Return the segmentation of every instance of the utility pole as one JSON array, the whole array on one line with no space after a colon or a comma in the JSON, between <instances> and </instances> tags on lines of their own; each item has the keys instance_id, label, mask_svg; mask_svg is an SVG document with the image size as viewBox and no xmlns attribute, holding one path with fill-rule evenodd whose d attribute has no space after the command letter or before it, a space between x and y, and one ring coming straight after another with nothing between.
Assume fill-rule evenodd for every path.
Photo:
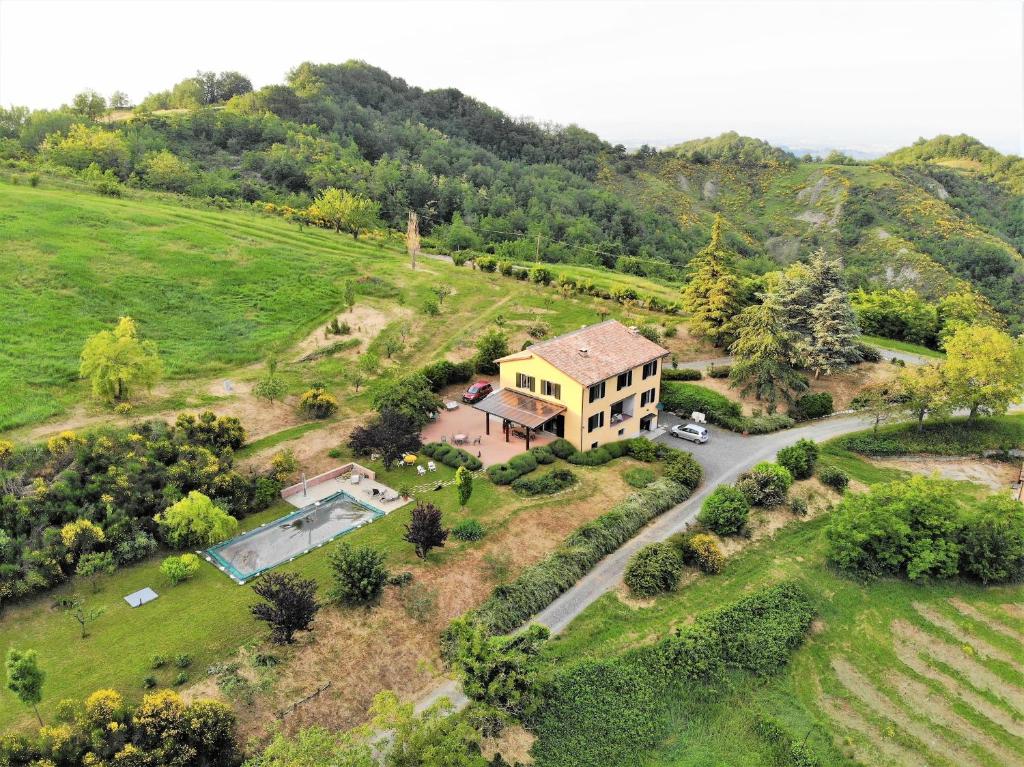
<instances>
[{"instance_id":1,"label":"utility pole","mask_svg":"<svg viewBox=\"0 0 1024 767\"><path fill-rule=\"evenodd\" d=\"M542 235L538 233L536 241L535 261L539 263L540 259L540 251L541 241Z\"/></svg>"},{"instance_id":2,"label":"utility pole","mask_svg":"<svg viewBox=\"0 0 1024 767\"><path fill-rule=\"evenodd\" d=\"M406 246L411 259L411 269L416 270L416 256L420 249L420 237L418 227L418 214L414 211L410 210L408 216L406 239Z\"/></svg>"}]
</instances>

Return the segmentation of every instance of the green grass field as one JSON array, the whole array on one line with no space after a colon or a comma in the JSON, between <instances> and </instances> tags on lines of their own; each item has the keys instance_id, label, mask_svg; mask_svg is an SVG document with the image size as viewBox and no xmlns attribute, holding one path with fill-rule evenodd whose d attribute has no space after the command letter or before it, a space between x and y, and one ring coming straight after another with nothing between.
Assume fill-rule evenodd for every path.
<instances>
[{"instance_id":1,"label":"green grass field","mask_svg":"<svg viewBox=\"0 0 1024 767\"><path fill-rule=\"evenodd\" d=\"M854 764L1005 765L1024 760L1024 663L1019 650L1024 637L1024 613L1017 608L1024 596L1023 586L984 587L957 581L921 586L891 579L860 583L836 574L824 561L826 516L806 523L795 522L729 560L721 576L704 577L647 607L628 606L611 593L600 599L548 646L548 661L558 665L583 657L609 657L664 635L698 615L763 586L787 579L797 579L814 597L820 615L812 633L784 673L766 680L735 673L712 695L664 700L668 737L640 763L661 767L761 766L775 764L772 748L754 725L760 716L778 720L794 740L809 743L823 767ZM860 481L872 483L897 479L900 473L879 469L853 454L825 447L823 460L840 465ZM968 483L958 483L955 491L966 499L987 491Z\"/></svg>"},{"instance_id":2,"label":"green grass field","mask_svg":"<svg viewBox=\"0 0 1024 767\"><path fill-rule=\"evenodd\" d=\"M0 218L4 231L4 258L0 262L0 388L0 432L44 420L89 397L87 386L77 378L79 352L86 338L126 314L138 319L142 335L157 342L168 379L186 380L217 375L263 359L276 350L289 347L340 308L343 280L371 276L378 281L356 288L365 302L375 295L390 306L403 304L417 311L433 285L443 282L455 289L440 317L419 319L423 326L401 358L402 362L429 361L472 341L500 315L509 321L543 318L556 334L596 319L597 300L585 297L562 299L552 290L422 257L417 271L409 270L407 256L390 247L308 227L301 231L284 221L254 213L187 208L161 196L132 191L124 198L109 198L45 179L39 188L12 185L0 179ZM592 269L585 276L607 286L626 284L671 300L677 298L677 290L640 278ZM331 379L343 363L328 357L310 365L312 373Z\"/></svg>"},{"instance_id":3,"label":"green grass field","mask_svg":"<svg viewBox=\"0 0 1024 767\"><path fill-rule=\"evenodd\" d=\"M866 342L884 349L906 352L937 359L945 359L945 354L941 352L919 345L877 336L864 335L860 338Z\"/></svg>"}]
</instances>

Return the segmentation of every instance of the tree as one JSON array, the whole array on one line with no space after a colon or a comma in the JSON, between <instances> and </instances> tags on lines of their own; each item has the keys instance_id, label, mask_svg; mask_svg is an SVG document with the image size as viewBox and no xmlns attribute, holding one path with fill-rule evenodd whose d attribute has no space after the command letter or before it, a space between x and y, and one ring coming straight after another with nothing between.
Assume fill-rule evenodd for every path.
<instances>
[{"instance_id":1,"label":"tree","mask_svg":"<svg viewBox=\"0 0 1024 767\"><path fill-rule=\"evenodd\" d=\"M1004 332L988 326L969 326L956 331L946 343L947 361L945 365L945 376L954 406L968 408L970 421L975 419L979 413L1002 414L1006 412L1010 404L1024 396L1024 347Z\"/></svg>"},{"instance_id":2,"label":"tree","mask_svg":"<svg viewBox=\"0 0 1024 767\"><path fill-rule=\"evenodd\" d=\"M380 337L379 342L379 347L387 359L391 359L393 355L400 353L404 349L404 345L399 337L390 333Z\"/></svg>"},{"instance_id":3,"label":"tree","mask_svg":"<svg viewBox=\"0 0 1024 767\"><path fill-rule=\"evenodd\" d=\"M168 150L165 149L148 154L142 164L142 171L147 186L152 188L165 190L173 192L186 192L191 184L196 180L197 176L189 164Z\"/></svg>"},{"instance_id":4,"label":"tree","mask_svg":"<svg viewBox=\"0 0 1024 767\"><path fill-rule=\"evenodd\" d=\"M922 432L925 416L940 417L949 413L950 409L949 390L945 380L943 367L940 363L906 367L897 375L897 385L899 393L899 400L905 410L914 416L918 423L918 430Z\"/></svg>"},{"instance_id":5,"label":"tree","mask_svg":"<svg viewBox=\"0 0 1024 767\"><path fill-rule=\"evenodd\" d=\"M209 497L198 491L191 491L188 495L154 517L165 539L173 546L180 549L213 545L228 538L235 533L238 526L238 520L216 505Z\"/></svg>"},{"instance_id":6,"label":"tree","mask_svg":"<svg viewBox=\"0 0 1024 767\"><path fill-rule=\"evenodd\" d=\"M309 217L323 226L332 227L339 233L343 231L351 234L356 240L360 234L381 225L379 218L380 204L334 187L329 187L322 192L309 207Z\"/></svg>"},{"instance_id":7,"label":"tree","mask_svg":"<svg viewBox=\"0 0 1024 767\"><path fill-rule=\"evenodd\" d=\"M266 622L271 627L271 640L278 644L292 644L296 631L309 629L320 607L316 597L316 582L311 579L304 579L294 573L270 573L260 577L253 588L254 592L265 601L251 606L251 612L256 619Z\"/></svg>"},{"instance_id":8,"label":"tree","mask_svg":"<svg viewBox=\"0 0 1024 767\"><path fill-rule=\"evenodd\" d=\"M452 716L454 708L447 698L442 698L417 716L412 703L401 703L395 694L389 691L376 694L370 712L375 730L392 732L391 744L386 749L383 761L385 767L487 767L488 763L479 753L480 734L462 717Z\"/></svg>"},{"instance_id":9,"label":"tree","mask_svg":"<svg viewBox=\"0 0 1024 767\"><path fill-rule=\"evenodd\" d=\"M411 522L405 526L406 532L402 539L415 545L416 554L420 558L426 558L432 548L437 547L442 547L450 531L442 526L442 513L434 504L418 502L411 514Z\"/></svg>"},{"instance_id":10,"label":"tree","mask_svg":"<svg viewBox=\"0 0 1024 767\"><path fill-rule=\"evenodd\" d=\"M867 385L859 392L851 403L852 408L861 412L871 418L873 426L873 432L877 436L879 426L897 417L901 409L898 387L895 380L888 380Z\"/></svg>"},{"instance_id":11,"label":"tree","mask_svg":"<svg viewBox=\"0 0 1024 767\"><path fill-rule=\"evenodd\" d=\"M481 702L517 719L530 718L542 702L540 686L534 666L543 645L550 635L549 629L534 623L523 631L511 636L492 636L478 625L469 624L459 638L454 664L462 676L464 692L470 699Z\"/></svg>"},{"instance_id":12,"label":"tree","mask_svg":"<svg viewBox=\"0 0 1024 767\"><path fill-rule=\"evenodd\" d=\"M84 600L76 596L74 596L62 604L62 609L79 624L81 632L81 638L84 639L88 636L87 629L87 625L102 616L105 612L107 608L100 606L86 607Z\"/></svg>"},{"instance_id":13,"label":"tree","mask_svg":"<svg viewBox=\"0 0 1024 767\"><path fill-rule=\"evenodd\" d=\"M80 557L75 570L77 576L85 578L90 582L94 594L98 589L98 580L100 575L111 574L116 570L117 565L111 552L91 552Z\"/></svg>"},{"instance_id":14,"label":"tree","mask_svg":"<svg viewBox=\"0 0 1024 767\"><path fill-rule=\"evenodd\" d=\"M850 303L849 295L845 291L833 288L810 310L810 341L805 362L816 378L822 375L829 375L847 368L850 364L851 350L856 349L860 331Z\"/></svg>"},{"instance_id":15,"label":"tree","mask_svg":"<svg viewBox=\"0 0 1024 767\"><path fill-rule=\"evenodd\" d=\"M68 551L70 557L75 559L90 552L99 544L105 540L105 534L100 526L84 518L80 518L61 527L61 541Z\"/></svg>"},{"instance_id":16,"label":"tree","mask_svg":"<svg viewBox=\"0 0 1024 767\"><path fill-rule=\"evenodd\" d=\"M149 388L154 385L162 373L162 366L154 342L139 339L136 322L130 317L125 316L120 318L113 331L100 331L87 340L81 354L80 375L91 380L93 395L109 401L121 401L127 398L132 387L139 385Z\"/></svg>"},{"instance_id":17,"label":"tree","mask_svg":"<svg viewBox=\"0 0 1024 767\"><path fill-rule=\"evenodd\" d=\"M352 280L345 280L342 285L342 302L347 311L351 311L356 303L356 293L355 286Z\"/></svg>"},{"instance_id":18,"label":"tree","mask_svg":"<svg viewBox=\"0 0 1024 767\"><path fill-rule=\"evenodd\" d=\"M110 95L109 104L110 108L117 110L130 109L131 103L130 97L124 92L120 90L116 90Z\"/></svg>"},{"instance_id":19,"label":"tree","mask_svg":"<svg viewBox=\"0 0 1024 767\"><path fill-rule=\"evenodd\" d=\"M38 656L36 650L26 650L22 651L12 648L7 653L6 664L7 688L13 692L24 705L32 707L42 727L43 721L39 713L38 706L42 698L42 689L45 678L45 672L41 670L38 664Z\"/></svg>"},{"instance_id":20,"label":"tree","mask_svg":"<svg viewBox=\"0 0 1024 767\"><path fill-rule=\"evenodd\" d=\"M356 427L349 436L349 446L356 455L379 454L386 469L390 469L392 465L407 453L414 453L422 447L420 436L420 421L407 413L387 408L367 425Z\"/></svg>"},{"instance_id":21,"label":"tree","mask_svg":"<svg viewBox=\"0 0 1024 767\"><path fill-rule=\"evenodd\" d=\"M368 547L354 547L343 541L330 556L329 561L334 582L329 592L329 599L347 606L372 604L378 600L389 577L384 554Z\"/></svg>"},{"instance_id":22,"label":"tree","mask_svg":"<svg viewBox=\"0 0 1024 767\"><path fill-rule=\"evenodd\" d=\"M74 95L71 107L75 113L94 120L103 115L106 110L106 102L105 98L94 90L86 90Z\"/></svg>"},{"instance_id":23,"label":"tree","mask_svg":"<svg viewBox=\"0 0 1024 767\"><path fill-rule=\"evenodd\" d=\"M192 578L198 573L201 566L201 559L193 553L185 553L179 556L170 556L164 559L160 566L161 573L169 580L172 585L176 585Z\"/></svg>"},{"instance_id":24,"label":"tree","mask_svg":"<svg viewBox=\"0 0 1024 767\"><path fill-rule=\"evenodd\" d=\"M481 373L493 375L498 373L499 369L495 361L509 354L508 339L506 335L500 331L493 329L483 335L477 342L475 361L476 370Z\"/></svg>"},{"instance_id":25,"label":"tree","mask_svg":"<svg viewBox=\"0 0 1024 767\"><path fill-rule=\"evenodd\" d=\"M279 401L283 399L287 391L285 384L277 377L270 373L259 380L253 387L253 395L259 398L266 400L272 404L275 400Z\"/></svg>"},{"instance_id":26,"label":"tree","mask_svg":"<svg viewBox=\"0 0 1024 767\"><path fill-rule=\"evenodd\" d=\"M465 507L471 497L473 490L473 474L464 466L459 466L456 471L455 478L455 485L461 506Z\"/></svg>"},{"instance_id":27,"label":"tree","mask_svg":"<svg viewBox=\"0 0 1024 767\"><path fill-rule=\"evenodd\" d=\"M758 400L764 400L770 412L774 411L780 398L790 402L795 400L794 394L806 390L808 384L796 367L796 337L784 326L777 293L770 291L764 295L762 303L747 308L740 315L735 325L738 329L738 337L729 349L735 359L730 374L730 385L739 388L743 395L753 394Z\"/></svg>"},{"instance_id":28,"label":"tree","mask_svg":"<svg viewBox=\"0 0 1024 767\"><path fill-rule=\"evenodd\" d=\"M736 255L726 249L722 242L722 217L716 215L709 244L690 260L691 276L682 294L682 302L685 309L690 315L690 328L695 335L707 338L717 346L726 346L733 338L733 321L742 308L742 282L732 267Z\"/></svg>"},{"instance_id":29,"label":"tree","mask_svg":"<svg viewBox=\"0 0 1024 767\"><path fill-rule=\"evenodd\" d=\"M334 732L320 726L316 725L302 729L291 738L278 731L264 750L244 763L249 767L343 767L378 767L378 763L373 754L373 750L361 737L352 737L362 734L358 730L354 733Z\"/></svg>"},{"instance_id":30,"label":"tree","mask_svg":"<svg viewBox=\"0 0 1024 767\"><path fill-rule=\"evenodd\" d=\"M819 453L819 447L810 439L800 439L795 444L780 449L777 454L776 460L778 464L789 470L794 479L801 480L810 478L813 474Z\"/></svg>"},{"instance_id":31,"label":"tree","mask_svg":"<svg viewBox=\"0 0 1024 767\"><path fill-rule=\"evenodd\" d=\"M453 289L447 284L440 284L431 288L431 292L436 296L439 304L443 305L445 299L453 293Z\"/></svg>"},{"instance_id":32,"label":"tree","mask_svg":"<svg viewBox=\"0 0 1024 767\"><path fill-rule=\"evenodd\" d=\"M419 427L424 426L443 405L442 401L431 389L429 381L422 374L416 373L404 377L382 387L375 391L371 400L374 408L380 413L390 409L410 417Z\"/></svg>"}]
</instances>

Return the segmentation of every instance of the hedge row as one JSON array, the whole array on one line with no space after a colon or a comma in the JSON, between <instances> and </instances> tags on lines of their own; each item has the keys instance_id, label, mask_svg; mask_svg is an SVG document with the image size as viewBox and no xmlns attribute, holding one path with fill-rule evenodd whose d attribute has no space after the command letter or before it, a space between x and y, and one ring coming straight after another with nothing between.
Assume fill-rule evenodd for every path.
<instances>
[{"instance_id":1,"label":"hedge row","mask_svg":"<svg viewBox=\"0 0 1024 767\"><path fill-rule=\"evenodd\" d=\"M462 362L454 363L446 360L442 360L426 365L417 372L424 376L430 383L431 391L437 392L449 385L457 383L467 383L473 378L475 371L475 364L473 359Z\"/></svg>"},{"instance_id":2,"label":"hedge row","mask_svg":"<svg viewBox=\"0 0 1024 767\"><path fill-rule=\"evenodd\" d=\"M704 413L710 422L736 432L745 432L751 434L766 434L793 426L795 422L790 416L783 414L773 414L757 416L743 416L740 404L717 392L690 383L667 381L661 385L661 400L665 408L683 418L688 418L693 411Z\"/></svg>"},{"instance_id":3,"label":"hedge row","mask_svg":"<svg viewBox=\"0 0 1024 767\"><path fill-rule=\"evenodd\" d=\"M547 558L527 569L513 582L496 587L489 598L479 607L453 622L444 632L441 645L449 655L455 648L455 642L461 631L460 622L473 622L492 635L511 632L552 602L593 568L603 557L619 548L651 520L687 498L694 490L663 478L636 492L601 516L577 529Z\"/></svg>"},{"instance_id":4,"label":"hedge row","mask_svg":"<svg viewBox=\"0 0 1024 767\"><path fill-rule=\"evenodd\" d=\"M487 474L491 481L499 485L509 485L520 477L533 471L541 464L551 464L556 458L549 446L538 446L512 458L506 463L495 464L487 468Z\"/></svg>"},{"instance_id":5,"label":"hedge row","mask_svg":"<svg viewBox=\"0 0 1024 767\"><path fill-rule=\"evenodd\" d=\"M445 465L456 469L464 465L469 471L476 471L482 468L482 463L477 457L460 448L447 443L440 443L436 442L422 445L421 452L438 460Z\"/></svg>"},{"instance_id":6,"label":"hedge row","mask_svg":"<svg viewBox=\"0 0 1024 767\"><path fill-rule=\"evenodd\" d=\"M523 476L512 482L511 486L514 491L523 495L532 496L553 494L569 488L577 482L576 476L570 470L562 468L550 471L546 473L533 476Z\"/></svg>"},{"instance_id":7,"label":"hedge row","mask_svg":"<svg viewBox=\"0 0 1024 767\"><path fill-rule=\"evenodd\" d=\"M689 368L666 368L662 370L661 381L690 381L701 380L703 375L700 370Z\"/></svg>"},{"instance_id":8,"label":"hedge row","mask_svg":"<svg viewBox=\"0 0 1024 767\"><path fill-rule=\"evenodd\" d=\"M841 448L866 455L883 456L919 453L956 456L1000 454L1008 457L1009 451L1024 445L1024 419L1012 417L984 418L971 424L961 417L944 421L927 422L919 432L916 424L899 424L879 429L877 433L863 432L839 438L835 443Z\"/></svg>"},{"instance_id":9,"label":"hedge row","mask_svg":"<svg viewBox=\"0 0 1024 767\"><path fill-rule=\"evenodd\" d=\"M531 752L539 763L553 767L596 767L637 764L644 752L666 735L669 689L679 690L675 685L701 683L718 678L726 668L738 668L758 674L771 674L782 668L805 637L816 612L808 595L794 583L784 583L762 590L710 614L699 616L691 627L656 644L634 650L612 660L587 660L555 670L543 687L544 704L532 728L538 737ZM694 694L706 694L705 688L697 688Z\"/></svg>"}]
</instances>

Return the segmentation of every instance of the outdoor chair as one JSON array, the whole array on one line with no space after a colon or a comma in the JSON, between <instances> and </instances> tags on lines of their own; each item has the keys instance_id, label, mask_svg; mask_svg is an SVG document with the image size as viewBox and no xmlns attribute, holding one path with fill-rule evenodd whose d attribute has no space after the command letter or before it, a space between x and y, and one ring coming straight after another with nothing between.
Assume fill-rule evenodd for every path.
<instances>
[{"instance_id":1,"label":"outdoor chair","mask_svg":"<svg viewBox=\"0 0 1024 767\"><path fill-rule=\"evenodd\" d=\"M432 461L428 461L428 462L427 466L429 471L433 472L437 470L436 464Z\"/></svg>"},{"instance_id":2,"label":"outdoor chair","mask_svg":"<svg viewBox=\"0 0 1024 767\"><path fill-rule=\"evenodd\" d=\"M426 475L427 472L425 468L421 465L417 465L417 471L418 475Z\"/></svg>"},{"instance_id":3,"label":"outdoor chair","mask_svg":"<svg viewBox=\"0 0 1024 767\"><path fill-rule=\"evenodd\" d=\"M473 445L480 445L482 442L482 436L476 436L473 440Z\"/></svg>"},{"instance_id":4,"label":"outdoor chair","mask_svg":"<svg viewBox=\"0 0 1024 767\"><path fill-rule=\"evenodd\" d=\"M362 475L356 473L352 473L350 480L351 485L358 485L362 479Z\"/></svg>"},{"instance_id":5,"label":"outdoor chair","mask_svg":"<svg viewBox=\"0 0 1024 767\"><path fill-rule=\"evenodd\" d=\"M440 442L443 443L447 444L448 443L448 439L447 436L442 435L440 438Z\"/></svg>"}]
</instances>

